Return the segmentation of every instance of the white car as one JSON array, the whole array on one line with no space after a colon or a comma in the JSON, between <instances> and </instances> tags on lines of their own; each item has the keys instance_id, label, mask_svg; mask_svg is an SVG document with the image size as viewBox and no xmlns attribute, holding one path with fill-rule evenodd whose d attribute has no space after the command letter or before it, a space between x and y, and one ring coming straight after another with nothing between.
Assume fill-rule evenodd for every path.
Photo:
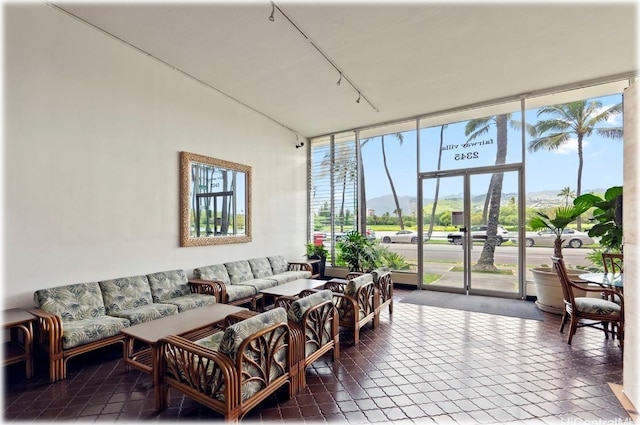
<instances>
[{"instance_id":1,"label":"white car","mask_svg":"<svg viewBox=\"0 0 640 425\"><path fill-rule=\"evenodd\" d=\"M475 226L471 226L470 230L473 241L483 241L487 239L486 231L488 226L484 225L477 225ZM509 231L498 225L496 235L496 244L500 245L504 242L509 240ZM448 234L447 238L450 243L457 245L462 245L463 232L455 232Z\"/></svg>"},{"instance_id":2,"label":"white car","mask_svg":"<svg viewBox=\"0 0 640 425\"><path fill-rule=\"evenodd\" d=\"M417 232L410 230L401 230L392 235L387 235L382 238L382 243L417 243L419 239ZM428 241L428 237L424 236L424 242Z\"/></svg>"},{"instance_id":3,"label":"white car","mask_svg":"<svg viewBox=\"0 0 640 425\"><path fill-rule=\"evenodd\" d=\"M577 231L573 229L564 229L563 232L562 237L565 241L564 247L579 248L584 245L589 245L594 243L594 240L586 233ZM553 246L556 238L555 234L549 230L536 232L526 232L525 241L525 246L529 247L536 246ZM512 239L513 243L517 243L517 239Z\"/></svg>"}]
</instances>

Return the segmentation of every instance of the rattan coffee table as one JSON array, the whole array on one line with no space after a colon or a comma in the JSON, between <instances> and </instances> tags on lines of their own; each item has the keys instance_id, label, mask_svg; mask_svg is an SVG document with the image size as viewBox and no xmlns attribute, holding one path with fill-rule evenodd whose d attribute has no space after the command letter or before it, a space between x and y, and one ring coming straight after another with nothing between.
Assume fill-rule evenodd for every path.
<instances>
[{"instance_id":1,"label":"rattan coffee table","mask_svg":"<svg viewBox=\"0 0 640 425\"><path fill-rule=\"evenodd\" d=\"M278 297L286 296L295 297L305 290L318 289L322 289L326 281L310 279L298 279L284 284L261 290L259 292L263 294L263 298L272 297L275 303Z\"/></svg>"}]
</instances>

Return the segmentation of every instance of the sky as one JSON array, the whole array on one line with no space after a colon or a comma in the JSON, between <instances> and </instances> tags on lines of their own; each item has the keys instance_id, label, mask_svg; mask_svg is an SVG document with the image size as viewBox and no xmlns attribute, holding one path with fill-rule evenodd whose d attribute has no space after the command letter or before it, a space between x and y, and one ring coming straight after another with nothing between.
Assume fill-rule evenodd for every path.
<instances>
[{"instance_id":1,"label":"sky","mask_svg":"<svg viewBox=\"0 0 640 425\"><path fill-rule=\"evenodd\" d=\"M573 139L562 148L556 151L541 150L534 153L525 152L526 172L525 182L527 193L546 190L561 190L567 186L576 192L578 166L577 141ZM594 133L583 142L584 164L582 178L582 192L619 185L623 183L623 141L606 139ZM482 144L464 147L468 137L464 135L464 123L452 123L445 128L442 161L442 169L462 169L495 164L495 126L490 127L487 133L473 140ZM384 136L388 166L399 196L416 196L416 131L403 133L404 139L402 145L394 135ZM391 190L383 167L381 145L379 136L365 145L362 150L366 180L367 199L390 194ZM440 126L421 130L421 146L421 160L422 171L437 170L437 154L440 141ZM519 162L521 155L521 137L518 131L509 129L507 163ZM597 98L605 108L621 102L621 94ZM517 178L505 178L503 192L517 192ZM533 125L538 119L536 110L526 111L526 122ZM621 126L623 116L619 115L604 125ZM463 189L457 184L449 190L453 193L458 193ZM520 122L520 111L511 116ZM485 187L478 190L479 194L487 191ZM527 135L527 144L530 139Z\"/></svg>"}]
</instances>

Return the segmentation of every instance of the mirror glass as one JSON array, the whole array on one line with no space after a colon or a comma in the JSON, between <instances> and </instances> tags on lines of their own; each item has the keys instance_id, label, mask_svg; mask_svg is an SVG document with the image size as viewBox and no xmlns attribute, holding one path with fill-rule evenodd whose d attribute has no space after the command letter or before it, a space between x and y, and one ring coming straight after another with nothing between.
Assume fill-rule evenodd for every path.
<instances>
[{"instance_id":1,"label":"mirror glass","mask_svg":"<svg viewBox=\"0 0 640 425\"><path fill-rule=\"evenodd\" d=\"M181 246L195 246L251 242L251 167L227 161L186 152L181 152Z\"/></svg>"}]
</instances>

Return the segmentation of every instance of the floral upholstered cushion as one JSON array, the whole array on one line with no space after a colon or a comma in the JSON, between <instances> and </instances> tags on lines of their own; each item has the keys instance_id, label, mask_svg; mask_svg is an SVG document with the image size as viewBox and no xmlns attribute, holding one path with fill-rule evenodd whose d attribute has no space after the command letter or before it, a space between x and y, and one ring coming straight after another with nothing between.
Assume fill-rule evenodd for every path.
<instances>
[{"instance_id":1,"label":"floral upholstered cushion","mask_svg":"<svg viewBox=\"0 0 640 425\"><path fill-rule=\"evenodd\" d=\"M609 301L597 298L583 297L577 297L575 299L577 310L581 312L586 313L608 315L620 315L621 309L620 305L614 302Z\"/></svg>"},{"instance_id":2,"label":"floral upholstered cushion","mask_svg":"<svg viewBox=\"0 0 640 425\"><path fill-rule=\"evenodd\" d=\"M254 296L257 292L256 288L250 285L231 285L226 287L226 291L228 299L225 301L229 302Z\"/></svg>"},{"instance_id":3,"label":"floral upholstered cushion","mask_svg":"<svg viewBox=\"0 0 640 425\"><path fill-rule=\"evenodd\" d=\"M288 270L288 263L285 257L280 255L278 256L273 256L267 257L271 265L272 270L274 275L275 274L279 274L284 272Z\"/></svg>"},{"instance_id":4,"label":"floral upholstered cushion","mask_svg":"<svg viewBox=\"0 0 640 425\"><path fill-rule=\"evenodd\" d=\"M154 303L139 306L129 309L113 311L109 314L115 317L123 318L128 320L132 326L142 323L151 321L155 319L175 314L178 312L178 307L172 304Z\"/></svg>"},{"instance_id":5,"label":"floral upholstered cushion","mask_svg":"<svg viewBox=\"0 0 640 425\"><path fill-rule=\"evenodd\" d=\"M185 272L182 270L172 270L148 274L147 276L151 290L152 297L154 302L159 303L165 302L171 299L190 294L191 292Z\"/></svg>"},{"instance_id":6,"label":"floral upholstered cushion","mask_svg":"<svg viewBox=\"0 0 640 425\"><path fill-rule=\"evenodd\" d=\"M207 348L213 351L218 351L224 334L225 333L221 331L215 333L212 335L195 341L195 344L197 344Z\"/></svg>"},{"instance_id":7,"label":"floral upholstered cushion","mask_svg":"<svg viewBox=\"0 0 640 425\"><path fill-rule=\"evenodd\" d=\"M96 318L64 321L63 325L62 340L63 349L68 349L85 344L113 336L118 335L123 328L129 327L129 322L127 319L108 316L102 316Z\"/></svg>"},{"instance_id":8,"label":"floral upholstered cushion","mask_svg":"<svg viewBox=\"0 0 640 425\"><path fill-rule=\"evenodd\" d=\"M246 400L268 385L272 381L288 372L285 368L287 367L287 352L283 344L289 343L280 337L283 328L278 328L273 336L266 340L282 342L276 349L275 359L269 359L269 364L266 364L261 352L250 351L246 353L252 360L243 362L243 381L241 391L242 401ZM219 352L227 354L235 361L239 347L245 339L255 333L275 324L286 323L286 311L282 308L275 308L227 327L220 342Z\"/></svg>"},{"instance_id":9,"label":"floral upholstered cushion","mask_svg":"<svg viewBox=\"0 0 640 425\"><path fill-rule=\"evenodd\" d=\"M225 263L225 266L229 275L231 285L235 284L242 283L246 281L254 279L253 272L252 274L251 268L247 260L241 260L239 261Z\"/></svg>"},{"instance_id":10,"label":"floral upholstered cushion","mask_svg":"<svg viewBox=\"0 0 640 425\"><path fill-rule=\"evenodd\" d=\"M189 294L169 299L163 302L174 305L178 308L178 312L182 312L196 308L216 303L216 297L212 295L204 294L191 293Z\"/></svg>"},{"instance_id":11,"label":"floral upholstered cushion","mask_svg":"<svg viewBox=\"0 0 640 425\"><path fill-rule=\"evenodd\" d=\"M385 274L391 270L387 267L381 267L371 271L372 278L375 283L377 284L378 280L379 277Z\"/></svg>"},{"instance_id":12,"label":"floral upholstered cushion","mask_svg":"<svg viewBox=\"0 0 640 425\"><path fill-rule=\"evenodd\" d=\"M282 273L272 275L267 277L267 279L274 281L276 285L281 285L299 279L310 279L312 275L311 272L304 270L297 271L286 271Z\"/></svg>"},{"instance_id":13,"label":"floral upholstered cushion","mask_svg":"<svg viewBox=\"0 0 640 425\"><path fill-rule=\"evenodd\" d=\"M230 277L224 264L219 264L215 265L207 266L195 268L193 272L196 279L211 280L218 280L223 282L227 285L231 285Z\"/></svg>"},{"instance_id":14,"label":"floral upholstered cushion","mask_svg":"<svg viewBox=\"0 0 640 425\"><path fill-rule=\"evenodd\" d=\"M332 292L329 290L322 290L297 300L292 303L287 313L287 318L291 321L297 323L301 323L305 313L308 309L325 302L332 300Z\"/></svg>"},{"instance_id":15,"label":"floral upholstered cushion","mask_svg":"<svg viewBox=\"0 0 640 425\"><path fill-rule=\"evenodd\" d=\"M220 352L224 353L235 360L238 348L245 339L255 333L272 325L287 322L287 313L283 308L279 307L254 316L229 326L226 329L220 344Z\"/></svg>"},{"instance_id":16,"label":"floral upholstered cushion","mask_svg":"<svg viewBox=\"0 0 640 425\"><path fill-rule=\"evenodd\" d=\"M34 305L39 308L49 313L60 316L63 322L87 319L93 319L105 316L106 312L102 293L98 282L92 282L90 283L81 283L39 290L34 292Z\"/></svg>"},{"instance_id":17,"label":"floral upholstered cushion","mask_svg":"<svg viewBox=\"0 0 640 425\"><path fill-rule=\"evenodd\" d=\"M268 278L262 279L251 279L232 286L246 286L253 287L257 291L262 291L260 290L271 288L277 285L276 281L272 279Z\"/></svg>"},{"instance_id":18,"label":"floral upholstered cushion","mask_svg":"<svg viewBox=\"0 0 640 425\"><path fill-rule=\"evenodd\" d=\"M261 278L270 277L273 273L271 265L269 261L266 257L257 258L248 260L248 262L252 271L254 278Z\"/></svg>"},{"instance_id":19,"label":"floral upholstered cushion","mask_svg":"<svg viewBox=\"0 0 640 425\"><path fill-rule=\"evenodd\" d=\"M366 273L350 280L347 284L345 288L345 295L355 296L359 288L368 283L373 282L372 274Z\"/></svg>"},{"instance_id":20,"label":"floral upholstered cushion","mask_svg":"<svg viewBox=\"0 0 640 425\"><path fill-rule=\"evenodd\" d=\"M146 275L134 276L114 279L99 282L102 293L107 314L111 315L118 311L127 310L145 305L151 304L153 301L151 294L151 289Z\"/></svg>"}]
</instances>

